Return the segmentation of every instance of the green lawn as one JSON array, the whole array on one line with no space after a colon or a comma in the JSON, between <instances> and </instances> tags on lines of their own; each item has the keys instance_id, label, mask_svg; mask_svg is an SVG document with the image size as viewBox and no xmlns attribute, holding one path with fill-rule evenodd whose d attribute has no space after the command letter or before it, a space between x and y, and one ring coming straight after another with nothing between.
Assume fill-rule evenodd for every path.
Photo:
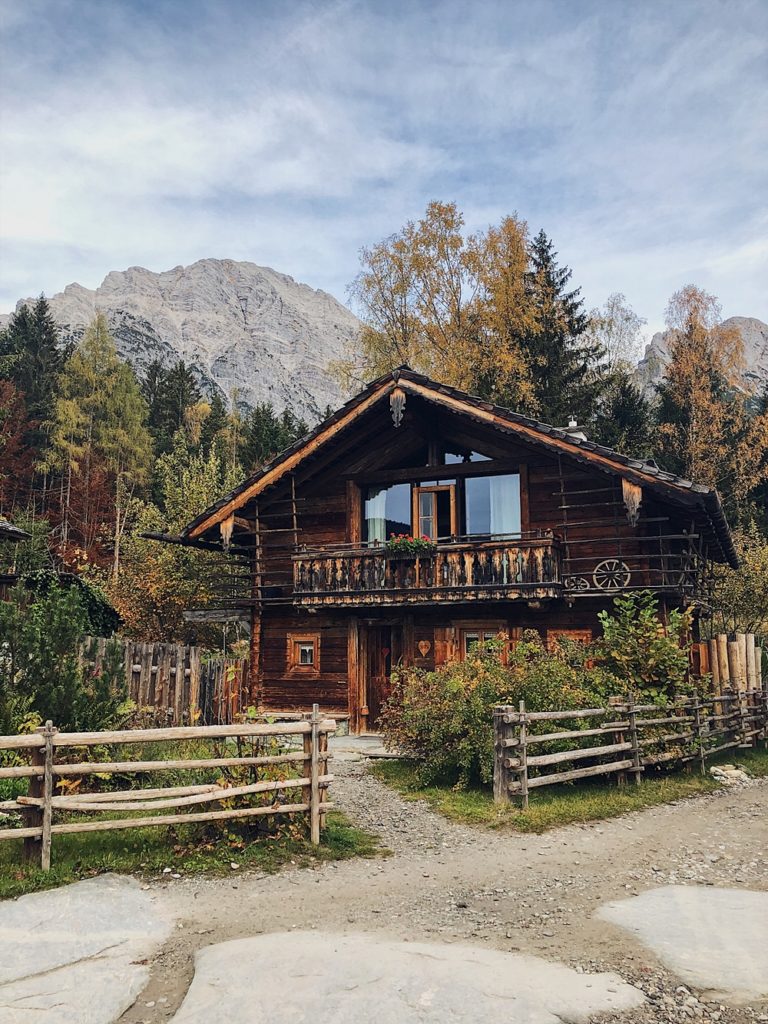
<instances>
[{"instance_id":1,"label":"green lawn","mask_svg":"<svg viewBox=\"0 0 768 1024\"><path fill-rule=\"evenodd\" d=\"M371 770L375 776L395 789L407 800L424 800L435 810L454 821L487 828L539 833L558 826L613 817L632 811L716 791L723 788L708 776L702 776L697 771L673 773L645 779L639 787L632 782L620 787L614 782L565 784L532 791L528 810L523 810L512 805L500 806L494 804L491 791L483 788L457 789L446 786L420 787L413 762L396 760L374 762ZM753 776L768 776L768 751L739 751L707 763L737 763Z\"/></svg>"},{"instance_id":2,"label":"green lawn","mask_svg":"<svg viewBox=\"0 0 768 1024\"><path fill-rule=\"evenodd\" d=\"M52 847L52 870L46 874L36 867L21 862L22 841L0 842L0 899L57 886L107 872L130 873L149 878L161 877L164 867L185 875L231 876L250 870L272 873L289 863L305 867L320 862L360 856L373 857L384 853L373 836L353 826L339 812L330 812L320 847L313 847L306 837L304 826L299 823L281 826L275 834L249 840L242 829L230 832L225 828L212 830L193 825L173 829L159 827L59 836L54 837Z\"/></svg>"}]
</instances>

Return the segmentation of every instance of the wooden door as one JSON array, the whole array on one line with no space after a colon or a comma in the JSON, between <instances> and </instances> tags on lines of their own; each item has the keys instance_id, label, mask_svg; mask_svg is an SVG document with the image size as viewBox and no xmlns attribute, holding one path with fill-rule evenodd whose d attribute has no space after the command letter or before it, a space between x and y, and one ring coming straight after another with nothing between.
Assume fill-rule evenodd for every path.
<instances>
[{"instance_id":1,"label":"wooden door","mask_svg":"<svg viewBox=\"0 0 768 1024\"><path fill-rule=\"evenodd\" d=\"M390 694L391 688L390 677L392 665L392 628L388 626L368 626L367 644L366 701L368 712L365 731L378 732L380 728L380 716L382 708Z\"/></svg>"}]
</instances>

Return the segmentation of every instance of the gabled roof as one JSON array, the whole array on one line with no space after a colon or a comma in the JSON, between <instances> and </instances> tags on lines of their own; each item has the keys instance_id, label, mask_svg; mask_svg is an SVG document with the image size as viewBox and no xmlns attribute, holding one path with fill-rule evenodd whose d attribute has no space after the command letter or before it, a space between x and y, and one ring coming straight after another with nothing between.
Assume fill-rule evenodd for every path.
<instances>
[{"instance_id":1,"label":"gabled roof","mask_svg":"<svg viewBox=\"0 0 768 1024\"><path fill-rule=\"evenodd\" d=\"M738 567L738 558L717 491L663 470L654 463L632 458L588 440L573 436L564 430L519 414L438 382L403 366L376 379L315 428L191 521L181 533L179 540L193 543L207 531L230 516L250 500L278 482L370 408L388 397L397 388L440 406L469 416L519 440L567 457L604 472L622 477L665 497L698 507L707 513L726 560L734 567Z\"/></svg>"}]
</instances>

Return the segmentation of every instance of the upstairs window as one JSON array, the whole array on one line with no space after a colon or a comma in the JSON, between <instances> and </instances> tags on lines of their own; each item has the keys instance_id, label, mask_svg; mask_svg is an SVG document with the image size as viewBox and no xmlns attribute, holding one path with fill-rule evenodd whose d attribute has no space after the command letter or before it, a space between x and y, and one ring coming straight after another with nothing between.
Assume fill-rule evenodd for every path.
<instances>
[{"instance_id":1,"label":"upstairs window","mask_svg":"<svg viewBox=\"0 0 768 1024\"><path fill-rule=\"evenodd\" d=\"M505 474L496 476L480 477L468 477L465 482L465 503L466 533L471 536L491 536L520 535L521 528L520 474Z\"/></svg>"},{"instance_id":2,"label":"upstairs window","mask_svg":"<svg viewBox=\"0 0 768 1024\"><path fill-rule=\"evenodd\" d=\"M376 542L383 543L394 534L411 534L412 511L411 504L411 486L407 483L384 487L368 487L364 510L365 522L365 540L370 544Z\"/></svg>"}]
</instances>

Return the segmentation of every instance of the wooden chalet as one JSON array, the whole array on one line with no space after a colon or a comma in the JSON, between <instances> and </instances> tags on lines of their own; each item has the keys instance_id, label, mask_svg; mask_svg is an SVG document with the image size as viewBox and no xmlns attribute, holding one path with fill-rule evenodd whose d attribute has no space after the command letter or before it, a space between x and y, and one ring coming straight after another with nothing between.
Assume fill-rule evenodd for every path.
<instances>
[{"instance_id":1,"label":"wooden chalet","mask_svg":"<svg viewBox=\"0 0 768 1024\"><path fill-rule=\"evenodd\" d=\"M672 606L692 605L697 616L706 613L712 562L738 563L717 492L590 442L577 428L557 429L470 396L403 367L373 382L317 428L192 521L179 536L156 538L226 552L245 561L250 588L248 597L237 604L251 613L251 698L274 710L306 709L317 701L326 712L349 716L352 732L375 731L393 665L400 662L428 669L465 656L474 644L503 630L513 642L526 627L538 630L548 641L562 635L588 640L599 631L597 615L620 593L647 588L658 594L662 616ZM434 549L417 557L392 554L386 542L399 533L431 538Z\"/></svg>"}]
</instances>

